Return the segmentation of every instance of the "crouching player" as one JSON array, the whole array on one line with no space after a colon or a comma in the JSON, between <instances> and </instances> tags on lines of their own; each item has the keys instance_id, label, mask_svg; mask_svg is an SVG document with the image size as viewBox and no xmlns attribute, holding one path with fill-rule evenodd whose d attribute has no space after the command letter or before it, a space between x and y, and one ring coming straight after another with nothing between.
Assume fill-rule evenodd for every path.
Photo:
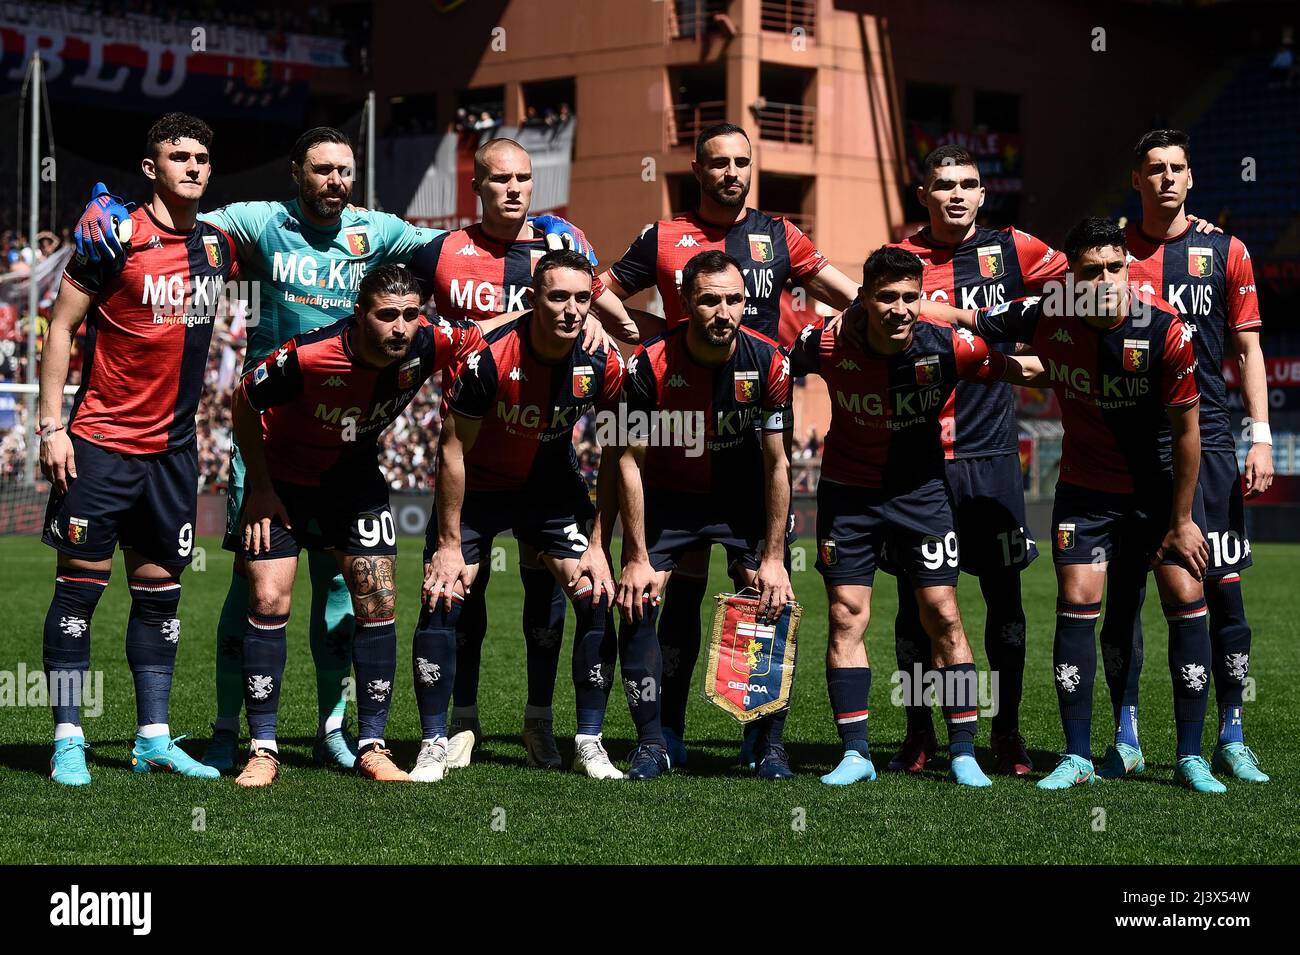
<instances>
[{"instance_id":1,"label":"crouching player","mask_svg":"<svg viewBox=\"0 0 1300 955\"><path fill-rule=\"evenodd\" d=\"M832 420L825 444L817 510L818 568L825 582L829 607L828 684L832 714L846 751L840 763L822 782L838 786L877 777L868 749L868 708L871 674L865 643L875 571L879 563L910 581L931 646L931 660L937 672L939 701L947 724L952 781L977 788L992 785L974 757L978 699L976 670L954 594L960 567L958 542L946 484L941 414L958 381L1031 383L1042 368L1035 359L1003 355L967 331L918 320L924 264L912 252L885 246L866 259L858 303L831 327L806 326L792 350L791 359L826 379L832 400ZM922 687L911 687L914 698L922 695Z\"/></svg>"},{"instance_id":2,"label":"crouching player","mask_svg":"<svg viewBox=\"0 0 1300 955\"><path fill-rule=\"evenodd\" d=\"M980 311L958 311L927 302L926 311L970 326L991 340L1029 343L1051 371L1050 382L1061 401L1064 432L1060 474L1053 509L1053 555L1059 584L1053 668L1067 749L1053 772L1037 784L1043 789L1063 789L1095 781L1091 752L1091 721L1096 662L1095 632L1110 560L1153 565L1168 626L1168 652L1177 734L1176 781L1197 792L1225 792L1200 754L1211 659L1203 584L1209 557L1203 530L1204 511L1197 483L1200 460L1199 403L1193 333L1164 300L1135 291L1129 285L1124 231L1106 219L1088 218L1072 229L1064 244L1076 294L1072 301L1053 295L1043 300L1027 299ZM1128 575L1111 585L1136 588L1142 583ZM1132 593L1119 596L1121 604L1134 598Z\"/></svg>"},{"instance_id":3,"label":"crouching player","mask_svg":"<svg viewBox=\"0 0 1300 955\"><path fill-rule=\"evenodd\" d=\"M660 716L661 650L655 628L659 599L683 555L721 544L735 587L758 589L760 616L777 616L794 596L784 562L790 483L783 437L783 410L790 394L789 359L774 340L741 326L746 309L745 283L737 260L717 249L694 255L683 269L680 294L687 320L639 349L631 361L624 393L629 434L618 456L619 494L624 533L623 566L617 599L623 616L618 645L624 686L639 739L628 774L631 779L655 779L670 768ZM781 736L787 711L760 719L755 744L756 772L761 779L785 779L793 775Z\"/></svg>"},{"instance_id":4,"label":"crouching player","mask_svg":"<svg viewBox=\"0 0 1300 955\"><path fill-rule=\"evenodd\" d=\"M232 240L219 229L194 218L210 177L211 128L193 116L172 112L150 128L141 167L154 186L150 202L130 215L131 254L119 271L81 260L70 263L53 310L42 356L39 435L42 471L52 484L43 540L58 551L55 587L44 630L44 663L54 708L55 740L50 777L65 786L90 784L79 705L89 668L91 617L109 581L115 544L124 550L131 600L125 647L136 694L137 728L131 763L136 773L163 770L194 777L217 778L218 772L198 763L176 746L168 725L168 706L180 634L180 574L191 561L197 500L198 462L194 419L201 393L216 304L225 282L237 274ZM62 423L63 393L74 331L89 316L82 382L66 430ZM175 307L165 302L177 291ZM150 289L169 290L159 298Z\"/></svg>"},{"instance_id":5,"label":"crouching player","mask_svg":"<svg viewBox=\"0 0 1300 955\"><path fill-rule=\"evenodd\" d=\"M395 578L396 537L387 486L378 467L377 440L431 375L447 370L456 373L483 342L477 327L469 322L431 324L419 314L423 299L416 278L401 266L387 265L372 270L361 282L353 316L289 340L249 372L234 395L234 429L246 463L248 495L241 511L239 539L227 539L226 547L238 550L247 562L250 593L243 661L244 697L252 741L248 763L235 782L248 787L269 786L278 775L277 714L286 657L286 631L299 552L304 548L332 551L351 595L358 628L352 651L357 693L359 729L357 772L370 779L394 782L408 778L392 761L384 739L396 663Z\"/></svg>"},{"instance_id":6,"label":"crouching player","mask_svg":"<svg viewBox=\"0 0 1300 955\"><path fill-rule=\"evenodd\" d=\"M458 618L496 536L510 529L521 545L534 548L575 607L576 626L572 666L577 712L574 769L597 779L622 779L602 745L601 732L617 653L609 610L615 593L604 548L614 518L613 481L606 476L597 481L601 515L593 522L594 512L572 443L573 428L587 412L616 410L625 372L617 347L589 355L580 344L591 301L593 273L587 257L566 249L543 255L533 274L533 311L492 331L455 383L441 438L435 509L426 548L425 603L414 638L413 668L423 739L410 779L436 783L448 771L447 709L456 675ZM472 730L456 734L451 766L464 765L472 743Z\"/></svg>"}]
</instances>

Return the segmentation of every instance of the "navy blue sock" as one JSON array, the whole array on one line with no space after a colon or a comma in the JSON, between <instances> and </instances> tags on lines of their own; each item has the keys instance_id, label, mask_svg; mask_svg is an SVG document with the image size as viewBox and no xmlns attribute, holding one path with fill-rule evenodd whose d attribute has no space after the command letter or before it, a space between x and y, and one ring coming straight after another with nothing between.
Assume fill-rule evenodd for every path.
<instances>
[{"instance_id":1,"label":"navy blue sock","mask_svg":"<svg viewBox=\"0 0 1300 955\"><path fill-rule=\"evenodd\" d=\"M896 580L898 596L898 609L895 621L895 646L899 670L908 675L915 692L905 704L907 733L934 733L932 707L921 702L926 670L930 669L932 658L930 639L921 622L919 606L916 600L914 587L910 579L900 575Z\"/></svg>"},{"instance_id":2,"label":"navy blue sock","mask_svg":"<svg viewBox=\"0 0 1300 955\"><path fill-rule=\"evenodd\" d=\"M660 702L662 679L662 659L655 625L659 608L643 599L641 620L634 622L623 621L620 626L618 643L624 689L632 719L637 729L639 742L664 745L660 713Z\"/></svg>"},{"instance_id":3,"label":"navy blue sock","mask_svg":"<svg viewBox=\"0 0 1300 955\"><path fill-rule=\"evenodd\" d=\"M552 704L565 623L567 602L563 589L547 567L529 568L521 564L519 572L523 590L523 627L526 646L527 688L527 702L529 706L549 708Z\"/></svg>"},{"instance_id":4,"label":"navy blue sock","mask_svg":"<svg viewBox=\"0 0 1300 955\"><path fill-rule=\"evenodd\" d=\"M995 711L991 718L991 728L994 733L1002 734L1018 732L1018 716L1022 698L1026 650L1026 620L1023 608L1020 575L1018 571L1004 569L997 573L980 576L979 581L986 608L984 643L989 668L997 674L998 694Z\"/></svg>"},{"instance_id":5,"label":"navy blue sock","mask_svg":"<svg viewBox=\"0 0 1300 955\"><path fill-rule=\"evenodd\" d=\"M1140 676L1143 664L1143 638L1141 611L1145 599L1148 570L1145 564L1138 567L1118 556L1108 566L1105 612L1099 638L1103 667L1116 724L1128 735L1123 726L1129 715L1121 711L1126 707L1132 707L1135 714L1139 701ZM1117 737L1117 741L1137 746L1135 731L1133 742Z\"/></svg>"},{"instance_id":6,"label":"navy blue sock","mask_svg":"<svg viewBox=\"0 0 1300 955\"><path fill-rule=\"evenodd\" d=\"M1206 579L1205 590L1209 619L1216 697L1221 712L1233 706L1237 712L1235 718L1221 723L1221 742L1243 742L1241 715L1244 688L1248 675L1252 633L1246 618L1239 573L1231 573L1218 578ZM1224 728L1229 732L1228 738L1222 735Z\"/></svg>"},{"instance_id":7,"label":"navy blue sock","mask_svg":"<svg viewBox=\"0 0 1300 955\"><path fill-rule=\"evenodd\" d=\"M423 739L435 739L446 734L447 712L459 663L457 651L457 625L466 602L459 598L453 598L451 611L447 611L442 602L438 602L434 610L423 608L414 634L412 652L415 692Z\"/></svg>"},{"instance_id":8,"label":"navy blue sock","mask_svg":"<svg viewBox=\"0 0 1300 955\"><path fill-rule=\"evenodd\" d=\"M456 707L471 707L476 705L483 643L487 632L487 611L485 595L491 573L489 560L481 561L471 592L465 596L464 604L461 609L456 633L457 643L457 658L453 696Z\"/></svg>"},{"instance_id":9,"label":"navy blue sock","mask_svg":"<svg viewBox=\"0 0 1300 955\"><path fill-rule=\"evenodd\" d=\"M827 679L832 715L845 750L856 752L869 759L869 698L871 682L871 667L833 667L827 666Z\"/></svg>"},{"instance_id":10,"label":"navy blue sock","mask_svg":"<svg viewBox=\"0 0 1300 955\"><path fill-rule=\"evenodd\" d=\"M244 677L244 695L246 714L251 739L270 740L275 738L278 719L278 705L287 656L286 632L289 615L260 615L250 611L248 615L248 627L245 634L242 666Z\"/></svg>"},{"instance_id":11,"label":"navy blue sock","mask_svg":"<svg viewBox=\"0 0 1300 955\"><path fill-rule=\"evenodd\" d=\"M397 640L395 616L363 617L358 613L352 649L353 663L356 680L358 720L357 739L384 739L392 699L396 665Z\"/></svg>"},{"instance_id":12,"label":"navy blue sock","mask_svg":"<svg viewBox=\"0 0 1300 955\"><path fill-rule=\"evenodd\" d=\"M601 734L614 672L618 648L607 596L595 607L589 594L574 600L576 627L572 658L572 671L577 714L576 734L581 735L597 735Z\"/></svg>"},{"instance_id":13,"label":"navy blue sock","mask_svg":"<svg viewBox=\"0 0 1300 955\"><path fill-rule=\"evenodd\" d=\"M168 703L171 690L181 628L177 614L181 593L181 583L174 577L158 579L127 577L132 600L126 635L126 654L134 682L138 726L168 723Z\"/></svg>"},{"instance_id":14,"label":"navy blue sock","mask_svg":"<svg viewBox=\"0 0 1300 955\"><path fill-rule=\"evenodd\" d=\"M1211 654L1206 603L1203 599L1182 604L1162 603L1169 630L1169 665L1173 687L1175 717L1177 729L1177 756L1199 756L1208 698L1208 688L1211 666Z\"/></svg>"},{"instance_id":15,"label":"navy blue sock","mask_svg":"<svg viewBox=\"0 0 1300 955\"><path fill-rule=\"evenodd\" d=\"M674 574L669 580L661 609L658 632L663 662L663 689L661 705L663 725L683 737L693 672L701 648L701 609L706 597L708 582L706 578L695 578Z\"/></svg>"},{"instance_id":16,"label":"navy blue sock","mask_svg":"<svg viewBox=\"0 0 1300 955\"><path fill-rule=\"evenodd\" d=\"M978 723L978 674L975 664L971 662L939 668L941 703L949 739L949 752L951 756L973 755Z\"/></svg>"},{"instance_id":17,"label":"navy blue sock","mask_svg":"<svg viewBox=\"0 0 1300 955\"><path fill-rule=\"evenodd\" d=\"M1095 631L1101 608L1101 603L1075 604L1058 599L1053 658L1054 676L1066 744L1066 753L1091 760L1091 735L1092 701L1096 667Z\"/></svg>"},{"instance_id":18,"label":"navy blue sock","mask_svg":"<svg viewBox=\"0 0 1300 955\"><path fill-rule=\"evenodd\" d=\"M109 582L111 572L61 568L56 571L54 594L44 623L43 640L43 661L55 723L80 724L80 704L90 662L91 620L97 604Z\"/></svg>"},{"instance_id":19,"label":"navy blue sock","mask_svg":"<svg viewBox=\"0 0 1300 955\"><path fill-rule=\"evenodd\" d=\"M1138 705L1121 705L1116 718L1116 727L1115 742L1125 744L1140 749L1138 726Z\"/></svg>"}]
</instances>

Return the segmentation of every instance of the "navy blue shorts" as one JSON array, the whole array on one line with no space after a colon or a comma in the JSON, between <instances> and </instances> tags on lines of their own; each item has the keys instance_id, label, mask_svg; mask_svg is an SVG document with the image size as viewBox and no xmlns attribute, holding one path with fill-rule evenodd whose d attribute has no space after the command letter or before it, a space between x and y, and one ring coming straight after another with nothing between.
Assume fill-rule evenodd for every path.
<instances>
[{"instance_id":1,"label":"navy blue shorts","mask_svg":"<svg viewBox=\"0 0 1300 955\"><path fill-rule=\"evenodd\" d=\"M849 486L822 479L817 491L817 567L827 584L872 586L877 567L910 577L916 586L955 586L959 576L960 551L946 483L938 478L904 491Z\"/></svg>"},{"instance_id":2,"label":"navy blue shorts","mask_svg":"<svg viewBox=\"0 0 1300 955\"><path fill-rule=\"evenodd\" d=\"M766 539L766 505L761 499L741 498L723 501L712 495L655 491L647 491L645 497L645 521L646 543L651 565L655 571L673 570L686 554L717 543L725 549L728 569L737 563L749 570L757 570Z\"/></svg>"},{"instance_id":3,"label":"navy blue shorts","mask_svg":"<svg viewBox=\"0 0 1300 955\"><path fill-rule=\"evenodd\" d=\"M318 486L308 486L273 480L274 487L288 514L291 527L287 529L276 520L271 524L271 546L255 556L243 550L241 512L239 526L233 533L228 530L223 546L250 561L297 557L301 550L334 551L350 556L383 556L396 554L396 528L389 502L389 489L378 469L366 474L358 473L353 480ZM244 504L250 495L245 487Z\"/></svg>"},{"instance_id":4,"label":"navy blue shorts","mask_svg":"<svg viewBox=\"0 0 1300 955\"><path fill-rule=\"evenodd\" d=\"M197 502L198 460L196 443L166 453L138 455L109 450L75 435L70 435L78 477L72 480L65 496L51 490L44 521L43 542L70 557L93 561L112 558L116 544L132 550L151 561L167 567L185 567L192 561Z\"/></svg>"},{"instance_id":5,"label":"navy blue shorts","mask_svg":"<svg viewBox=\"0 0 1300 955\"><path fill-rule=\"evenodd\" d=\"M1203 497L1206 517L1207 539L1210 551L1210 564L1206 576L1217 577L1241 571L1253 564L1250 543L1246 533L1244 511L1244 497L1236 453L1230 450L1202 450L1199 484Z\"/></svg>"},{"instance_id":6,"label":"navy blue shorts","mask_svg":"<svg viewBox=\"0 0 1300 955\"><path fill-rule=\"evenodd\" d=\"M1081 564L1114 560L1117 556L1127 561L1146 563L1151 560L1168 532L1172 498L1172 485L1166 480L1146 494L1120 494L1103 492L1064 483L1057 483L1053 508L1053 559L1056 564ZM1198 486L1193 502L1192 517L1204 534L1206 523L1201 491ZM1183 565L1181 561L1169 557L1161 563Z\"/></svg>"},{"instance_id":7,"label":"navy blue shorts","mask_svg":"<svg viewBox=\"0 0 1300 955\"><path fill-rule=\"evenodd\" d=\"M1038 550L1027 521L1019 453L951 460L947 462L946 472L961 550L961 570L978 575L1000 569L1022 571L1038 556Z\"/></svg>"},{"instance_id":8,"label":"navy blue shorts","mask_svg":"<svg viewBox=\"0 0 1300 955\"><path fill-rule=\"evenodd\" d=\"M510 530L518 542L534 548L537 553L562 559L582 557L587 548L595 511L585 482L575 473L572 481L560 484L503 491L466 491L461 514L461 537L462 555L466 564L476 564L490 557L494 538ZM435 502L426 531L424 559L427 564L437 547L437 506Z\"/></svg>"}]
</instances>

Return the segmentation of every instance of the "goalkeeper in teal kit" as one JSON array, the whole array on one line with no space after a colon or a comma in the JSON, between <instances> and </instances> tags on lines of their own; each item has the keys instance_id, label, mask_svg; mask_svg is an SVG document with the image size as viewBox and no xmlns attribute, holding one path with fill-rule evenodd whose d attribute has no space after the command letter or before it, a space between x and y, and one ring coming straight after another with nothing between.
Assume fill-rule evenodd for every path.
<instances>
[{"instance_id":1,"label":"goalkeeper in teal kit","mask_svg":"<svg viewBox=\"0 0 1300 955\"><path fill-rule=\"evenodd\" d=\"M355 164L350 141L340 130L320 126L302 134L289 156L298 198L285 201L237 202L198 216L234 237L244 277L259 283L258 308L248 319L248 338L242 371L248 371L289 338L351 314L360 283L369 268L391 263L403 264L442 231L415 227L394 215L349 207ZM333 557L325 552L308 552L311 586L310 646L316 669L319 724L314 753L318 763L349 770L356 760L355 747L344 730L354 620L350 595ZM218 624L217 709L213 738L202 762L227 772L239 757L239 716L243 700L242 647L248 604L248 581L238 558ZM128 211L99 184L77 229L77 252L91 261L124 257L111 220L127 218ZM243 501L244 464L232 437L226 549L230 549ZM566 233L566 241L590 255L583 236L559 218L541 216L533 222L549 232Z\"/></svg>"}]
</instances>

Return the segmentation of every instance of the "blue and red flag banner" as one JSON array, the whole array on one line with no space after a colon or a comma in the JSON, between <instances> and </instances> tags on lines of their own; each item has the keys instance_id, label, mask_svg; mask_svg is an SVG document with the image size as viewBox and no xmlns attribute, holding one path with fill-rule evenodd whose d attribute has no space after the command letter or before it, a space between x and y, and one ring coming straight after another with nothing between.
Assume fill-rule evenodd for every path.
<instances>
[{"instance_id":1,"label":"blue and red flag banner","mask_svg":"<svg viewBox=\"0 0 1300 955\"><path fill-rule=\"evenodd\" d=\"M774 622L757 620L758 599L755 595L719 594L709 644L704 690L706 698L743 724L785 710L789 706L795 670L796 640L803 609L798 603L790 602Z\"/></svg>"}]
</instances>

